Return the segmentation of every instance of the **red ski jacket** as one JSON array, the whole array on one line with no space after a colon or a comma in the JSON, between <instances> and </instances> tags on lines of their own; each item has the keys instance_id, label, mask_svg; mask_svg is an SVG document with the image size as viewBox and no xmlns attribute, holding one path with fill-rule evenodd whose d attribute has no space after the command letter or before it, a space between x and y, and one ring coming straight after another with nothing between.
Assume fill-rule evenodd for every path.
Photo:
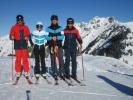
<instances>
[{"instance_id":1,"label":"red ski jacket","mask_svg":"<svg viewBox=\"0 0 133 100\"><path fill-rule=\"evenodd\" d=\"M21 25L17 24L13 26L10 31L10 35L15 37L16 40L20 40L22 38L28 37L30 35L30 31L28 27L29 26L23 25ZM20 31L23 31L23 37L20 36Z\"/></svg>"},{"instance_id":2,"label":"red ski jacket","mask_svg":"<svg viewBox=\"0 0 133 100\"><path fill-rule=\"evenodd\" d=\"M17 24L13 26L10 31L10 36L14 36L15 40L14 38L14 48L17 49L27 49L27 40L26 42L25 37L29 37L30 35L30 31L28 27L29 26Z\"/></svg>"}]
</instances>

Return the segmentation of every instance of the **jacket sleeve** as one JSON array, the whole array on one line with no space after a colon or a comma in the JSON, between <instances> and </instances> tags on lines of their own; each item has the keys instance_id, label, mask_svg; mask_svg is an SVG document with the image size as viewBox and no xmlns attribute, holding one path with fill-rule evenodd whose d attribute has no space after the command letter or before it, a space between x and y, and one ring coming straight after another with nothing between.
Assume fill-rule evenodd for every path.
<instances>
[{"instance_id":1,"label":"jacket sleeve","mask_svg":"<svg viewBox=\"0 0 133 100\"><path fill-rule=\"evenodd\" d=\"M44 29L46 30L46 34L45 37L47 41L53 40L52 39L49 35L50 29L48 28Z\"/></svg>"},{"instance_id":2,"label":"jacket sleeve","mask_svg":"<svg viewBox=\"0 0 133 100\"><path fill-rule=\"evenodd\" d=\"M29 26L25 26L25 37L29 37L30 35L30 31L28 27Z\"/></svg>"},{"instance_id":3,"label":"jacket sleeve","mask_svg":"<svg viewBox=\"0 0 133 100\"><path fill-rule=\"evenodd\" d=\"M15 34L14 30L14 26L13 25L10 31L10 35L14 36Z\"/></svg>"},{"instance_id":4,"label":"jacket sleeve","mask_svg":"<svg viewBox=\"0 0 133 100\"><path fill-rule=\"evenodd\" d=\"M29 41L32 47L34 44L32 40L32 32L29 36Z\"/></svg>"},{"instance_id":5,"label":"jacket sleeve","mask_svg":"<svg viewBox=\"0 0 133 100\"><path fill-rule=\"evenodd\" d=\"M59 36L57 36L57 40L63 40L64 39L64 35L63 28L61 27L59 28L57 33L60 32L61 32L61 35Z\"/></svg>"},{"instance_id":6,"label":"jacket sleeve","mask_svg":"<svg viewBox=\"0 0 133 100\"><path fill-rule=\"evenodd\" d=\"M77 39L79 43L80 44L84 43L83 42L81 38L78 30L77 29L76 36Z\"/></svg>"},{"instance_id":7,"label":"jacket sleeve","mask_svg":"<svg viewBox=\"0 0 133 100\"><path fill-rule=\"evenodd\" d=\"M11 38L11 36L15 36L14 26L13 25L10 31L9 38L10 40Z\"/></svg>"},{"instance_id":8,"label":"jacket sleeve","mask_svg":"<svg viewBox=\"0 0 133 100\"><path fill-rule=\"evenodd\" d=\"M49 41L53 39L48 35L48 32L46 32L45 38L48 42Z\"/></svg>"}]
</instances>

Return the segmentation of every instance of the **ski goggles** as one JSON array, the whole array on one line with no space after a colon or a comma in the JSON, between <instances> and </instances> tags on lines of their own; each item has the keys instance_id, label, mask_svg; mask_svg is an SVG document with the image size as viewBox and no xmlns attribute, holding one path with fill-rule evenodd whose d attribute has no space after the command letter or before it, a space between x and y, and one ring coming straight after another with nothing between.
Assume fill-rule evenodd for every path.
<instances>
[{"instance_id":1,"label":"ski goggles","mask_svg":"<svg viewBox=\"0 0 133 100\"><path fill-rule=\"evenodd\" d=\"M44 25L36 25L36 28L41 28L42 30L43 26Z\"/></svg>"}]
</instances>

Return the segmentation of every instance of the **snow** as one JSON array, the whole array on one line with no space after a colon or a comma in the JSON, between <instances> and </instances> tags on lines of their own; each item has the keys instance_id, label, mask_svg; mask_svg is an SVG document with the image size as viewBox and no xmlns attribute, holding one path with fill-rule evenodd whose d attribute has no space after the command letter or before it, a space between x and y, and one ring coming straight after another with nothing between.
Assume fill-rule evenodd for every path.
<instances>
[{"instance_id":1,"label":"snow","mask_svg":"<svg viewBox=\"0 0 133 100\"><path fill-rule=\"evenodd\" d=\"M29 100L27 97L26 92L28 90L32 93L28 94L30 95L30 100L129 100L133 100L133 70L131 66L124 63L119 60L113 58L98 56L83 55L84 60L85 76L85 81L81 81L87 84L85 85L87 86L79 86L76 82L75 84L77 85L69 87L66 83L65 83L61 80L59 80L59 86L55 86L54 87L54 82L52 77L48 77L49 80L53 82L53 84L50 85L46 83L46 81L41 78L40 80L40 84L36 85L35 84L31 85L28 85L25 79L22 77L19 82L18 85L14 86L8 83L11 79L11 58L9 57L4 57L0 58L0 100ZM78 62L78 73L77 71L78 78L82 80L82 68L81 57L79 56L77 60ZM50 59L48 58L46 62L47 66L50 66ZM33 59L30 59L30 60L34 66ZM35 82L35 80L33 77L32 81Z\"/></svg>"},{"instance_id":2,"label":"snow","mask_svg":"<svg viewBox=\"0 0 133 100\"><path fill-rule=\"evenodd\" d=\"M0 48L1 52L0 50L0 56L8 56L6 55L11 54L12 50L12 41L9 40L9 35L5 35L5 36L0 37Z\"/></svg>"},{"instance_id":3,"label":"snow","mask_svg":"<svg viewBox=\"0 0 133 100\"><path fill-rule=\"evenodd\" d=\"M120 22L121 25L124 25L131 29L132 33L133 31L133 22L128 22L124 23Z\"/></svg>"}]
</instances>

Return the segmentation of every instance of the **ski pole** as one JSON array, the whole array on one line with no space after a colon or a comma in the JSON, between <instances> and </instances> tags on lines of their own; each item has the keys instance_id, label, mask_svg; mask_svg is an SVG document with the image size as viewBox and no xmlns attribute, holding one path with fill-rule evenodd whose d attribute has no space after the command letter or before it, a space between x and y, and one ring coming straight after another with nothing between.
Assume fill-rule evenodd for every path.
<instances>
[{"instance_id":1,"label":"ski pole","mask_svg":"<svg viewBox=\"0 0 133 100\"><path fill-rule=\"evenodd\" d=\"M31 63L31 58L29 56L29 68L31 79L33 76L33 65ZM34 46L33 47L31 51L31 56L33 54ZM34 56L33 58L33 62L32 63L34 62Z\"/></svg>"},{"instance_id":2,"label":"ski pole","mask_svg":"<svg viewBox=\"0 0 133 100\"><path fill-rule=\"evenodd\" d=\"M50 53L49 47L46 47L46 44L45 47L45 64L47 60L48 62L49 51ZM46 66L48 77L50 77L50 67L48 66ZM47 64L46 63L46 65L47 65Z\"/></svg>"},{"instance_id":3,"label":"ski pole","mask_svg":"<svg viewBox=\"0 0 133 100\"><path fill-rule=\"evenodd\" d=\"M83 81L85 81L85 77L84 70L84 64L83 59L84 61L83 56L83 54L81 54L82 60L82 64L83 76Z\"/></svg>"},{"instance_id":4,"label":"ski pole","mask_svg":"<svg viewBox=\"0 0 133 100\"><path fill-rule=\"evenodd\" d=\"M82 69L83 73L82 71L83 75L83 81L85 81L85 77L84 68L84 62L82 50L82 46L80 49L81 58L82 62Z\"/></svg>"},{"instance_id":5,"label":"ski pole","mask_svg":"<svg viewBox=\"0 0 133 100\"><path fill-rule=\"evenodd\" d=\"M29 70L31 78L33 77L33 65L31 65L31 62L29 57Z\"/></svg>"},{"instance_id":6,"label":"ski pole","mask_svg":"<svg viewBox=\"0 0 133 100\"><path fill-rule=\"evenodd\" d=\"M13 61L13 39L12 41L12 82L13 80L13 71L14 67L13 66L14 66Z\"/></svg>"}]
</instances>

